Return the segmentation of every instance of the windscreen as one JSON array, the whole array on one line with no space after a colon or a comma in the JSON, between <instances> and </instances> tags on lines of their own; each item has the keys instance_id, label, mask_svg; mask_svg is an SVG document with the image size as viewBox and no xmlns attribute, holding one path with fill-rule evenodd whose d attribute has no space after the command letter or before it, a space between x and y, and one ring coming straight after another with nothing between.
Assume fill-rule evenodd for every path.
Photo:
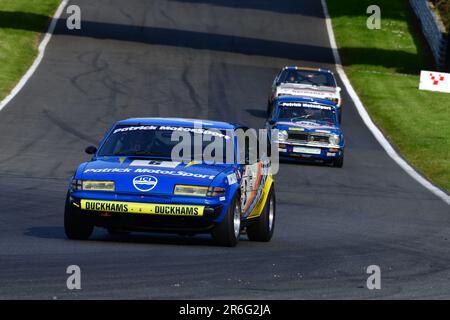
<instances>
[{"instance_id":1,"label":"windscreen","mask_svg":"<svg viewBox=\"0 0 450 320\"><path fill-rule=\"evenodd\" d=\"M336 85L334 78L332 74L328 72L312 70L298 70L286 69L281 74L278 83L287 83L304 84L309 85L322 86L335 87Z\"/></svg>"},{"instance_id":2,"label":"windscreen","mask_svg":"<svg viewBox=\"0 0 450 320\"><path fill-rule=\"evenodd\" d=\"M188 161L201 158L201 156L207 154L215 157L218 148L221 148L222 153L225 157L226 144L232 140L231 136L227 134L225 130L202 129L196 128L151 125L149 126L118 126L114 128L98 152L97 156L136 156L166 158L172 158L175 147L178 152L176 156L180 156L184 161ZM212 141L217 148L215 149L211 147ZM209 146L211 150L205 150ZM179 137L183 134L183 138Z\"/></svg>"},{"instance_id":3,"label":"windscreen","mask_svg":"<svg viewBox=\"0 0 450 320\"><path fill-rule=\"evenodd\" d=\"M278 121L289 121L293 122L302 121L312 121L325 123L329 125L334 125L336 122L336 114L334 108L327 106L320 106L320 105L308 107L309 106L299 106L281 105L279 110Z\"/></svg>"}]
</instances>

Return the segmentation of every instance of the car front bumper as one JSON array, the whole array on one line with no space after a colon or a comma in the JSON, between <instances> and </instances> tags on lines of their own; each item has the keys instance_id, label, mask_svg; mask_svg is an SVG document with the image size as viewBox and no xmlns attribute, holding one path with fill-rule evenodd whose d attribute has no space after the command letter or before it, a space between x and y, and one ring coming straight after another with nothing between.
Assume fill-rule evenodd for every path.
<instances>
[{"instance_id":1,"label":"car front bumper","mask_svg":"<svg viewBox=\"0 0 450 320\"><path fill-rule=\"evenodd\" d=\"M77 194L76 192L69 195L69 205L72 210L76 210L97 226L102 227L133 231L149 231L172 232L192 231L197 233L202 232L207 232L223 220L224 213L227 209L227 204L219 201L209 201L198 199L191 201L168 202L167 199L138 199L138 197L121 197L116 195L110 194L99 196L83 193Z\"/></svg>"},{"instance_id":2,"label":"car front bumper","mask_svg":"<svg viewBox=\"0 0 450 320\"><path fill-rule=\"evenodd\" d=\"M343 148L340 146L326 146L307 144L285 142L281 143L278 143L278 150L280 158L284 158L307 159L314 160L331 161L342 156L343 152Z\"/></svg>"}]
</instances>

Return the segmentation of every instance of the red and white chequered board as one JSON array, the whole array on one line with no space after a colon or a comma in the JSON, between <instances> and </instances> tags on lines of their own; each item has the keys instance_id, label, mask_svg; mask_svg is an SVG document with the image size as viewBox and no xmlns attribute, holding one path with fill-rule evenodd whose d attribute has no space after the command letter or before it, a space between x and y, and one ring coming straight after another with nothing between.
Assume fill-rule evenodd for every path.
<instances>
[{"instance_id":1,"label":"red and white chequered board","mask_svg":"<svg viewBox=\"0 0 450 320\"><path fill-rule=\"evenodd\" d=\"M421 73L419 89L422 90L436 91L441 92L450 93L450 74L446 73L427 71L421 71Z\"/></svg>"}]
</instances>

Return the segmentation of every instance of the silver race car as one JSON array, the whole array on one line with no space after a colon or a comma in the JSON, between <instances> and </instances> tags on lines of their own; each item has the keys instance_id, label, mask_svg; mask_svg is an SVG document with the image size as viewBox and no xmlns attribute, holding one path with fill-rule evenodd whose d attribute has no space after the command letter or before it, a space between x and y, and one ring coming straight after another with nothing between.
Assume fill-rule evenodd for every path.
<instances>
[{"instance_id":1,"label":"silver race car","mask_svg":"<svg viewBox=\"0 0 450 320\"><path fill-rule=\"evenodd\" d=\"M341 114L340 109L342 105L341 88L337 86L337 83L333 73L327 69L308 68L293 66L288 66L283 68L273 81L270 95L268 101L268 114L271 114L273 107L273 103L276 98L282 96L294 96L314 98L318 98L332 101L338 108L339 120L341 120Z\"/></svg>"}]
</instances>

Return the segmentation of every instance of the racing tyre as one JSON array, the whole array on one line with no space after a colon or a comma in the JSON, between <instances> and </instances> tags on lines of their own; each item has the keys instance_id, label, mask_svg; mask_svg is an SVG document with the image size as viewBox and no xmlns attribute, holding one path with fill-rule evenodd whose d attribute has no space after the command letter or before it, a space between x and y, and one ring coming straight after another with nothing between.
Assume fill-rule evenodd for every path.
<instances>
[{"instance_id":1,"label":"racing tyre","mask_svg":"<svg viewBox=\"0 0 450 320\"><path fill-rule=\"evenodd\" d=\"M266 242L270 241L273 235L275 223L276 209L276 203L275 194L273 185L270 190L262 213L256 221L251 224L247 225L247 235L250 241L255 241Z\"/></svg>"},{"instance_id":2,"label":"racing tyre","mask_svg":"<svg viewBox=\"0 0 450 320\"><path fill-rule=\"evenodd\" d=\"M334 167L341 168L343 167L344 159L344 154L341 154L343 155L338 158L332 161L334 162L332 163Z\"/></svg>"},{"instance_id":3,"label":"racing tyre","mask_svg":"<svg viewBox=\"0 0 450 320\"><path fill-rule=\"evenodd\" d=\"M233 247L237 245L241 231L241 211L240 198L238 194L236 194L233 199L223 220L220 224L213 229L212 234L214 240L217 244L222 246Z\"/></svg>"},{"instance_id":4,"label":"racing tyre","mask_svg":"<svg viewBox=\"0 0 450 320\"><path fill-rule=\"evenodd\" d=\"M88 239L91 235L93 231L94 227L93 223L87 220L81 213L79 209L77 209L70 205L69 195L67 195L65 208L64 219L64 227L67 238L72 239L80 240L84 240Z\"/></svg>"}]
</instances>

